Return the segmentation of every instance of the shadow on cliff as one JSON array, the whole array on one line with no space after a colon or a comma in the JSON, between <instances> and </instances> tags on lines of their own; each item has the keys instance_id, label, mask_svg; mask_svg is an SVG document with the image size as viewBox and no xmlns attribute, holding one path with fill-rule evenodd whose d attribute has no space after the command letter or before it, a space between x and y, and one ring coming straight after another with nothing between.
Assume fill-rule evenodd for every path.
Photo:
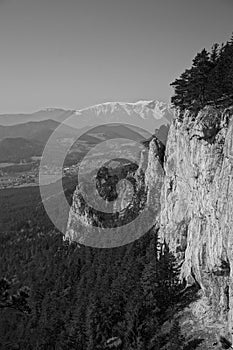
<instances>
[{"instance_id":1,"label":"shadow on cliff","mask_svg":"<svg viewBox=\"0 0 233 350\"><path fill-rule=\"evenodd\" d=\"M201 289L198 283L196 283L190 286L187 286L182 290L174 297L175 309L177 311L181 311L187 307L192 303L200 299L200 289Z\"/></svg>"},{"instance_id":2,"label":"shadow on cliff","mask_svg":"<svg viewBox=\"0 0 233 350\"><path fill-rule=\"evenodd\" d=\"M183 350L191 350L198 349L199 345L201 345L203 343L204 339L202 338L200 339L195 339L188 341L186 345L183 348Z\"/></svg>"},{"instance_id":3,"label":"shadow on cliff","mask_svg":"<svg viewBox=\"0 0 233 350\"><path fill-rule=\"evenodd\" d=\"M187 329L184 321L183 320L184 316L189 308L190 304L199 300L200 298L200 288L198 284L186 287L174 296L173 303L164 316L163 322L161 328L161 337L163 346L162 346L161 350L174 349L190 350L199 349L210 349L207 347L205 347L205 335L200 333L193 332L193 330L189 328Z\"/></svg>"},{"instance_id":4,"label":"shadow on cliff","mask_svg":"<svg viewBox=\"0 0 233 350\"><path fill-rule=\"evenodd\" d=\"M163 321L165 322L169 319L181 312L190 306L190 304L195 302L199 300L201 297L201 288L199 284L196 280L194 275L192 275L193 277L193 283L189 284L184 280L180 283L178 288L174 290L174 294L172 298L171 305L167 310L167 311L164 315ZM181 266L175 268L173 272L175 276L176 274L180 275L180 270ZM175 256L170 252L168 247L168 252L166 253L173 257L172 259L175 263L176 259Z\"/></svg>"},{"instance_id":5,"label":"shadow on cliff","mask_svg":"<svg viewBox=\"0 0 233 350\"><path fill-rule=\"evenodd\" d=\"M162 350L169 349L175 349L175 348L184 350L197 349L210 349L207 347L205 347L205 334L200 333L195 331L192 326L194 322L190 318L190 314L191 304L197 302L201 297L201 289L199 285L194 278L194 283L188 286L186 282L181 283L179 288L175 292L172 298L171 304L162 317L162 323L160 331L160 338L162 341ZM173 259L175 259L174 255L170 252L168 253L173 255ZM174 346L179 343L179 346Z\"/></svg>"}]
</instances>

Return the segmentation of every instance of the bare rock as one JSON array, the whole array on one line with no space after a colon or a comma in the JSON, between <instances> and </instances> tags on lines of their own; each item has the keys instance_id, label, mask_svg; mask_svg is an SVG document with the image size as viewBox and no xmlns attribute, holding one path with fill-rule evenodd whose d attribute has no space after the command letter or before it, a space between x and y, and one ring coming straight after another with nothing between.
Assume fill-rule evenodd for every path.
<instances>
[{"instance_id":1,"label":"bare rock","mask_svg":"<svg viewBox=\"0 0 233 350\"><path fill-rule=\"evenodd\" d=\"M212 107L207 107L194 118L190 112L185 112L183 122L175 121L170 128L166 150L164 167L165 175L161 196L160 236L168 242L171 249L182 265L181 276L190 283L197 282L210 304L209 320L217 320L228 328L229 333L233 335L233 285L232 281L233 267L233 175L232 167L233 159L230 154L233 134L231 119L233 115L233 108L220 112Z\"/></svg>"}]
</instances>

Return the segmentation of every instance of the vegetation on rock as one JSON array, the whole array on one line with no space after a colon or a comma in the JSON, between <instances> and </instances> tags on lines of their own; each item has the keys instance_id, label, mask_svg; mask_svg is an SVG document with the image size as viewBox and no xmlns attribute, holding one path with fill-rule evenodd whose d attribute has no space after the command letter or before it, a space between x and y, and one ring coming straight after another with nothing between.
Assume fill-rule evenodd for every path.
<instances>
[{"instance_id":1,"label":"vegetation on rock","mask_svg":"<svg viewBox=\"0 0 233 350\"><path fill-rule=\"evenodd\" d=\"M210 52L205 49L198 53L193 60L191 68L184 71L177 80L171 83L171 85L174 89L174 94L171 100L173 106L178 108L181 112L187 109L197 112L207 105L213 105L217 107L227 107L233 104L233 35L232 38L220 47L218 44L214 44Z\"/></svg>"}]
</instances>

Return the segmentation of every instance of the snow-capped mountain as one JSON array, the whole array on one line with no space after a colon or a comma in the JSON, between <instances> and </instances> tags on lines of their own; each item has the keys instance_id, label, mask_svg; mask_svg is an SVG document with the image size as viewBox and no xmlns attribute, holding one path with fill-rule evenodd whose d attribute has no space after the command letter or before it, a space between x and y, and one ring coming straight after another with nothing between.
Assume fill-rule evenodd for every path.
<instances>
[{"instance_id":1,"label":"snow-capped mountain","mask_svg":"<svg viewBox=\"0 0 233 350\"><path fill-rule=\"evenodd\" d=\"M78 115L88 112L95 112L98 116L102 114L110 114L120 112L124 112L129 116L135 113L139 114L143 119L147 118L149 110L155 119L160 119L165 116L167 112L171 113L171 109L170 109L169 105L163 102L154 100L150 101L146 100L140 100L134 103L120 102L108 102L96 105L76 111L75 113Z\"/></svg>"},{"instance_id":2,"label":"snow-capped mountain","mask_svg":"<svg viewBox=\"0 0 233 350\"><path fill-rule=\"evenodd\" d=\"M99 104L86 108L76 111L75 114L79 116L85 114L85 115L89 114L90 115L95 114L98 116L104 116L109 117L114 116L120 118L119 114L126 115L130 117L135 117L135 114L139 116L143 119L147 119L151 117L158 120L168 117L168 119L172 117L173 113L170 106L163 102L154 100L150 101L145 100L141 100L134 103L124 102L107 102Z\"/></svg>"},{"instance_id":3,"label":"snow-capped mountain","mask_svg":"<svg viewBox=\"0 0 233 350\"><path fill-rule=\"evenodd\" d=\"M173 117L173 112L170 106L166 103L154 100L150 101L145 100L141 100L134 103L122 102L108 102L77 110L67 110L52 108L47 108L31 114L10 114L0 115L0 125L11 125L20 124L32 121L37 122L49 119L59 122L67 121L69 125L69 117L73 116L77 116L77 123L75 123L75 127L82 128L88 125L98 125L101 121L105 122L128 123L133 125L135 124L142 127L157 128L164 124L168 124Z\"/></svg>"},{"instance_id":4,"label":"snow-capped mountain","mask_svg":"<svg viewBox=\"0 0 233 350\"><path fill-rule=\"evenodd\" d=\"M123 123L135 125L140 126L149 130L157 128L164 124L169 124L173 117L173 112L170 106L166 103L154 100L150 101L145 100L141 100L134 103L118 102L108 102L100 104L95 105L90 107L75 111L75 113L78 117L77 120L79 127L84 127L88 125L95 125L96 123L107 122Z\"/></svg>"}]
</instances>

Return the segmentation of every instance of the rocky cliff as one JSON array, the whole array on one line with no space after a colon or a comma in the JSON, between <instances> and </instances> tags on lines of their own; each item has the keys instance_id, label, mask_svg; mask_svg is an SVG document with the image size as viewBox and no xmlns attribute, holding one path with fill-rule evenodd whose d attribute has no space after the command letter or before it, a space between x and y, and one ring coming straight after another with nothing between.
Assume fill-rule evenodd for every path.
<instances>
[{"instance_id":1,"label":"rocky cliff","mask_svg":"<svg viewBox=\"0 0 233 350\"><path fill-rule=\"evenodd\" d=\"M88 189L92 187L87 183L78 185L73 195L73 202L70 210L65 239L96 247L110 248L126 244L139 238L151 228L154 224L158 222L160 210L160 194L163 183L164 173L162 165L163 163L165 147L155 136L150 142L148 151L144 150L141 154L138 166L135 164L119 166L120 172L110 168L110 173L104 173L101 177L93 179L97 184L95 191L104 199L103 204L103 211L92 208L84 199L82 193L88 193ZM89 197L94 197L94 193L90 192ZM110 207L110 212L104 210ZM110 228L115 228L111 232ZM95 204L95 208L99 208Z\"/></svg>"},{"instance_id":2,"label":"rocky cliff","mask_svg":"<svg viewBox=\"0 0 233 350\"><path fill-rule=\"evenodd\" d=\"M181 267L181 279L186 280L186 288L195 285L199 287L198 297L184 310L178 314L183 328L189 334L193 332L198 335L202 332L213 344L215 335L224 334L229 340L233 334L233 284L232 280L233 270L233 150L232 142L233 126L233 107L221 111L212 107L207 107L196 115L188 111L175 119L170 127L165 153L163 145L155 137L150 142L148 155L142 154L139 167L134 176L138 190L144 187L147 191L144 200L149 206L154 208L154 223L159 226L160 241L165 240L176 257ZM83 216L80 210L81 204L76 190L70 216L67 233L68 239L75 239L73 227L82 220L86 225L91 224L89 214L84 210ZM143 203L137 202L136 214L140 212ZM119 208L123 210L124 196L123 190L123 200L118 203Z\"/></svg>"},{"instance_id":3,"label":"rocky cliff","mask_svg":"<svg viewBox=\"0 0 233 350\"><path fill-rule=\"evenodd\" d=\"M164 167L164 181L161 194L160 235L162 240L165 239L181 265L181 277L187 281L187 285L198 284L201 289L199 301L193 304L192 314L199 322L198 328L213 328L217 332L224 332L228 337L233 334L233 285L232 281L233 249L233 163L232 136L233 132L231 118L233 114L233 109L220 111L212 107L207 107L196 116L187 111L181 120L176 119L170 127L166 149ZM190 323L194 323L193 318Z\"/></svg>"}]
</instances>

